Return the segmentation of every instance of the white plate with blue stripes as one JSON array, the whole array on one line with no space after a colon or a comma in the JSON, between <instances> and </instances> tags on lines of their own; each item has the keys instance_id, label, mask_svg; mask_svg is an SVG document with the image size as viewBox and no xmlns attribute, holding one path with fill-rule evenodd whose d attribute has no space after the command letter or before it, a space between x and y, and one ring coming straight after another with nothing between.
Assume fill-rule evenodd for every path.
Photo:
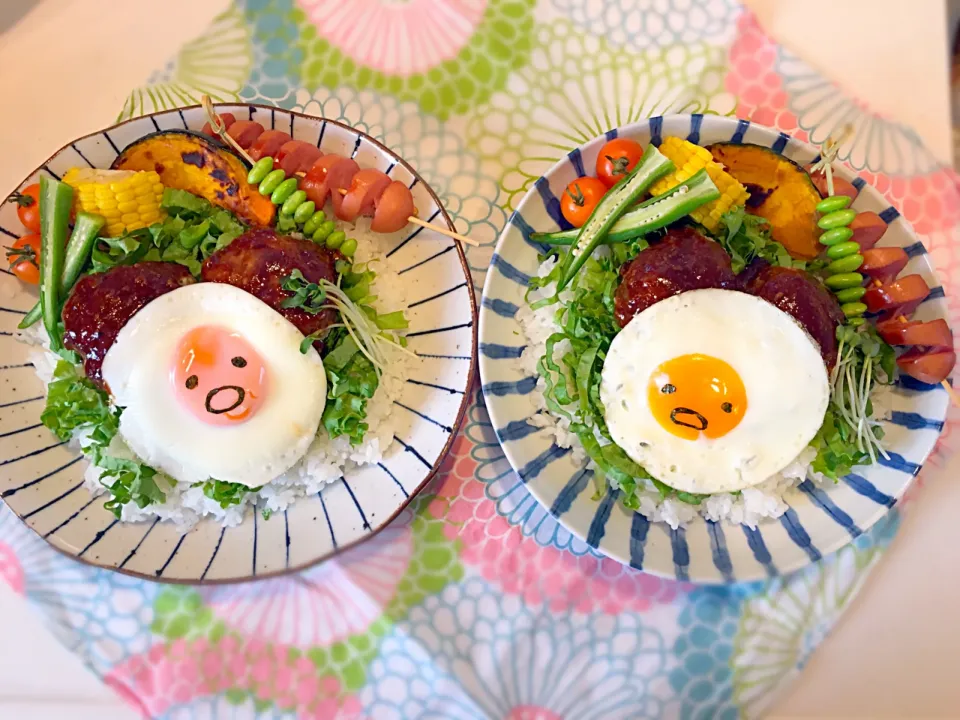
<instances>
[{"instance_id":1,"label":"white plate with blue stripes","mask_svg":"<svg viewBox=\"0 0 960 720\"><path fill-rule=\"evenodd\" d=\"M93 565L165 582L209 583L242 581L301 570L369 538L395 518L436 471L448 451L467 406L476 357L475 304L472 281L462 248L443 235L409 226L407 233L384 249L399 266L408 299L409 347L424 359L397 400L399 421L395 442L378 465L368 465L265 520L257 512L248 512L242 525L225 530L212 521L202 521L186 533L168 522L121 523L81 486L86 463L77 451L62 443L40 423L44 389L28 361L29 348L13 339L18 322L36 301L36 290L22 285L4 268L0 268L0 496L11 510L56 549ZM355 157L362 167L377 167L409 185L421 216L454 228L435 194L410 165L372 138L341 123L265 106L221 105L217 109L286 131L325 150ZM135 140L162 129L200 129L206 121L202 109L195 107L150 114L78 139L61 149L21 183L18 190L36 181L42 172L59 179L72 166L108 168L121 150ZM13 203L0 204L0 245L26 233L18 221Z\"/></svg>"},{"instance_id":2,"label":"white plate with blue stripes","mask_svg":"<svg viewBox=\"0 0 960 720\"><path fill-rule=\"evenodd\" d=\"M940 386L927 386L905 377L894 387L892 415L884 422L889 458L869 467L860 467L836 485L814 486L808 479L789 498L790 509L780 519L767 519L755 528L707 521L700 517L677 531L621 507L614 489L596 501L589 478L591 471L573 461L569 451L553 443L550 433L529 422L533 406L526 396L536 391L536 381L518 363L523 334L514 314L523 302L529 278L537 272L539 247L529 240L530 230L547 231L559 229L558 199L567 184L594 166L601 145L617 135L657 145L664 136L677 136L702 145L719 142L751 143L769 147L804 165L817 157L816 149L783 133L732 118L696 115L658 117L612 131L572 151L538 180L511 217L498 242L485 283L479 318L480 373L489 414L508 460L533 496L568 530L601 553L636 568L664 577L707 583L750 581L792 571L835 551L872 526L901 498L934 446L943 424L950 399ZM946 301L927 254L906 220L875 190L845 168L837 172L861 190L852 207L877 212L889 225L879 245L905 247L911 259L904 272L922 274L933 290L914 315L918 319L948 318Z\"/></svg>"}]
</instances>

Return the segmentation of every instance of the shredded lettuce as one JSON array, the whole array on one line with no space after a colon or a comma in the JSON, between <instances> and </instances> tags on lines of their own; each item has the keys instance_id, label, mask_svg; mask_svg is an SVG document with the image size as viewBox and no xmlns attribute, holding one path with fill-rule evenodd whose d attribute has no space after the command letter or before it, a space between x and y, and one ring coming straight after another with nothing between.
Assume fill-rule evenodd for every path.
<instances>
[{"instance_id":1,"label":"shredded lettuce","mask_svg":"<svg viewBox=\"0 0 960 720\"><path fill-rule=\"evenodd\" d=\"M639 491L655 487L663 497L672 496L681 501L699 504L704 496L677 492L656 480L614 443L605 422L600 390L603 365L612 340L619 331L614 312L614 296L619 280L619 267L647 245L641 240L628 245L620 244L610 245L610 254L598 254L588 258L574 282L568 287L573 298L559 302L555 318L561 330L548 338L545 353L538 362L538 371L545 381L545 401L550 411L572 420L569 429L577 435L586 452L596 465L602 485L612 480L620 490L620 500L627 509L637 510L640 504ZM544 287L554 280L559 261L548 277L533 279L532 287ZM558 358L558 349L561 345L565 349Z\"/></svg>"},{"instance_id":2,"label":"shredded lettuce","mask_svg":"<svg viewBox=\"0 0 960 720\"><path fill-rule=\"evenodd\" d=\"M159 487L157 471L136 461L112 457L105 452L119 429L120 410L110 406L107 394L88 379L79 374L76 367L65 361L59 361L56 367L53 380L48 386L47 404L41 414L41 422L62 440L67 441L80 431L84 431L83 448L93 464L103 469L100 480L113 478L112 483L104 483L112 495L104 506L119 518L123 504L133 502L142 508L154 503L163 503L166 493Z\"/></svg>"},{"instance_id":3,"label":"shredded lettuce","mask_svg":"<svg viewBox=\"0 0 960 720\"><path fill-rule=\"evenodd\" d=\"M203 493L206 497L215 501L224 509L240 503L250 494L257 493L263 486L251 488L244 484L221 481L212 478L202 483L195 483L193 487L202 487Z\"/></svg>"},{"instance_id":4,"label":"shredded lettuce","mask_svg":"<svg viewBox=\"0 0 960 720\"><path fill-rule=\"evenodd\" d=\"M62 441L68 441L79 428L94 427L92 439L96 444L105 447L115 435L119 426L119 414L110 407L107 394L86 378L78 375L75 367L66 361L58 361L52 381L49 385L46 405L41 414L41 422L48 428Z\"/></svg>"},{"instance_id":5,"label":"shredded lettuce","mask_svg":"<svg viewBox=\"0 0 960 720\"><path fill-rule=\"evenodd\" d=\"M199 278L202 262L213 252L226 246L247 229L228 211L217 207L205 200L186 191L166 188L160 206L168 214L165 219L146 228L138 229L118 238L99 238L92 252L92 267L94 272L101 272L120 264L131 264L144 260L156 260L174 262L185 266Z\"/></svg>"},{"instance_id":6,"label":"shredded lettuce","mask_svg":"<svg viewBox=\"0 0 960 720\"><path fill-rule=\"evenodd\" d=\"M784 246L772 239L768 221L763 218L747 213L744 207L740 206L729 211L721 216L720 226L713 236L730 256L733 272L739 273L756 258L760 258L776 266L803 269L807 266L804 261L793 259Z\"/></svg>"},{"instance_id":7,"label":"shredded lettuce","mask_svg":"<svg viewBox=\"0 0 960 720\"><path fill-rule=\"evenodd\" d=\"M367 401L374 396L379 384L379 376L372 362L360 352L356 343L350 335L343 335L340 341L323 359L328 381L328 398L322 417L322 423L331 437L346 435L354 446L360 444L369 426L365 421Z\"/></svg>"},{"instance_id":8,"label":"shredded lettuce","mask_svg":"<svg viewBox=\"0 0 960 720\"><path fill-rule=\"evenodd\" d=\"M123 506L132 501L141 509L153 504L163 503L167 496L157 483L160 476L155 469L134 460L116 458L96 453L96 464L105 470L101 475L101 483L104 477L114 477L113 483L107 486L112 496L103 506L119 518Z\"/></svg>"}]
</instances>

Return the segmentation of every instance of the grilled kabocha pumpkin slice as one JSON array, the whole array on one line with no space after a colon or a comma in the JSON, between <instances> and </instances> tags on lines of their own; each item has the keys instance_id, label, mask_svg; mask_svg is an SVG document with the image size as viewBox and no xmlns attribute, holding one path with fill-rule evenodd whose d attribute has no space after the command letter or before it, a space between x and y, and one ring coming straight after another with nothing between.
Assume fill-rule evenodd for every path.
<instances>
[{"instance_id":1,"label":"grilled kabocha pumpkin slice","mask_svg":"<svg viewBox=\"0 0 960 720\"><path fill-rule=\"evenodd\" d=\"M715 161L723 165L730 174L746 187L750 194L746 207L747 212L766 219L770 223L772 237L786 248L793 258L807 260L815 258L822 249L818 241L820 231L817 226L816 207L821 198L809 176L803 168L771 149L751 144L716 143L708 147Z\"/></svg>"},{"instance_id":2,"label":"grilled kabocha pumpkin slice","mask_svg":"<svg viewBox=\"0 0 960 720\"><path fill-rule=\"evenodd\" d=\"M113 163L112 168L124 170L152 170L157 172L164 186L188 191L232 212L247 223L260 226L269 226L274 221L275 207L269 198L260 194L257 187L249 185L246 180L248 169L244 161L225 146L201 134L183 130L169 130L147 135L126 147Z\"/></svg>"}]
</instances>

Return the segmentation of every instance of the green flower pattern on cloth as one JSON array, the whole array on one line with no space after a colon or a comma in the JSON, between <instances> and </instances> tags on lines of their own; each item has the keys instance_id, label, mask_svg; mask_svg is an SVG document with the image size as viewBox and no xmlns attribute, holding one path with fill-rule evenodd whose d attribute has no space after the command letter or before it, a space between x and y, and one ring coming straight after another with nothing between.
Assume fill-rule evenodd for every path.
<instances>
[{"instance_id":1,"label":"green flower pattern on cloth","mask_svg":"<svg viewBox=\"0 0 960 720\"><path fill-rule=\"evenodd\" d=\"M559 20L537 26L529 65L511 77L507 87L495 93L488 104L471 117L466 130L469 146L479 154L488 169L496 176L507 195L507 207L513 210L534 181L571 149L613 128L654 116L672 113L733 113L735 98L724 91L725 50L705 43L630 53L611 45L604 38L583 34L567 21Z\"/></svg>"},{"instance_id":2,"label":"green flower pattern on cloth","mask_svg":"<svg viewBox=\"0 0 960 720\"><path fill-rule=\"evenodd\" d=\"M508 74L526 64L530 50L530 35L533 25L533 0L490 0L486 2L445 3L401 2L397 3L353 1L349 5L318 0L247 1L246 14L255 25L257 38L266 50L268 61L310 90L343 86L387 92L418 104L423 110L442 119L469 111L505 85ZM432 19L425 4L441 10L458 6L479 11L462 13L451 27L431 28ZM379 34L389 38L393 29L401 35L396 51L367 52L367 45L375 44ZM353 40L359 27L369 39L362 49ZM335 28L325 21L332 10L341 15ZM418 62L417 56L426 52L436 62ZM447 52L430 53L439 41ZM462 45L457 48L456 34L462 37Z\"/></svg>"},{"instance_id":3,"label":"green flower pattern on cloth","mask_svg":"<svg viewBox=\"0 0 960 720\"><path fill-rule=\"evenodd\" d=\"M232 7L216 18L207 33L185 45L167 67L155 74L149 83L134 90L128 98L118 117L118 121L157 111L199 103L202 95L207 94L216 102L229 102L237 100L253 66L253 52L250 29L238 7Z\"/></svg>"},{"instance_id":4,"label":"green flower pattern on cloth","mask_svg":"<svg viewBox=\"0 0 960 720\"><path fill-rule=\"evenodd\" d=\"M204 640L215 646L228 637L239 643L254 641L282 647L284 651L306 654L320 675L336 677L348 691L358 691L365 681L365 670L383 637L413 607L465 575L458 556L459 541L450 541L444 534L445 524L425 511L433 496L420 496L394 524L371 541L331 562L290 577L284 577L243 585L208 588L172 587L161 590L154 603L153 632L171 642Z\"/></svg>"},{"instance_id":5,"label":"green flower pattern on cloth","mask_svg":"<svg viewBox=\"0 0 960 720\"><path fill-rule=\"evenodd\" d=\"M861 587L898 527L898 509L845 549L799 573L751 585L706 589L653 578L599 557L535 503L509 469L477 392L465 427L431 487L379 536L331 561L298 574L235 586L162 587L72 563L51 550L4 509L0 511L0 577L41 609L57 635L145 717L476 718L602 720L624 717L757 717L803 666ZM459 230L482 243L466 253L478 294L498 235L522 196L557 158L608 129L667 112L740 114L760 97L736 47L769 44L754 20L731 0L278 0L239 0L127 98L120 119L196 102L205 92L218 101L267 103L348 123L405 157L434 189ZM786 113L787 99L776 94L763 111ZM792 58L789 72L804 77L813 72Z\"/></svg>"}]
</instances>

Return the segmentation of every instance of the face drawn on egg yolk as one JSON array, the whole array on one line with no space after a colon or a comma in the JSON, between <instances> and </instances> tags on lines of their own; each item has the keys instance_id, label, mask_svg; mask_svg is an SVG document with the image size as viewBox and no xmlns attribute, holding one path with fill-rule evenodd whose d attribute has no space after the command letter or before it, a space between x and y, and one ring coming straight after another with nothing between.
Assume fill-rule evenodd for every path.
<instances>
[{"instance_id":1,"label":"face drawn on egg yolk","mask_svg":"<svg viewBox=\"0 0 960 720\"><path fill-rule=\"evenodd\" d=\"M170 375L173 390L180 402L205 424L216 425L230 425L250 420L264 400L267 389L267 375L266 368L259 354L248 341L236 332L217 326L200 326L192 329L181 338L174 355Z\"/></svg>"},{"instance_id":2,"label":"face drawn on egg yolk","mask_svg":"<svg viewBox=\"0 0 960 720\"><path fill-rule=\"evenodd\" d=\"M743 381L733 367L717 357L695 353L675 357L659 365L652 374L648 386L648 404L655 419L667 431L683 439L696 440L702 435L712 439L724 436L738 425L747 409L747 398Z\"/></svg>"}]
</instances>

